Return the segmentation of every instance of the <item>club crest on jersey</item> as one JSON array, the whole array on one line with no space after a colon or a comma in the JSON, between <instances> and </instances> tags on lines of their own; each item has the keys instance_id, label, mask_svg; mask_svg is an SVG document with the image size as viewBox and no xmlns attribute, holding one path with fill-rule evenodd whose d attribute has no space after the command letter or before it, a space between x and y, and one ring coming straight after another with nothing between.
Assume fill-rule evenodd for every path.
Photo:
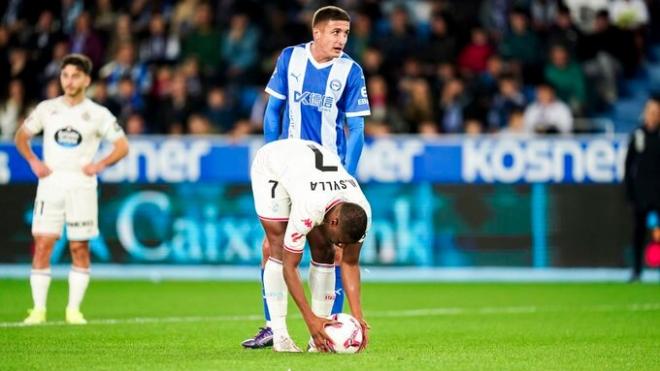
<instances>
[{"instance_id":1,"label":"club crest on jersey","mask_svg":"<svg viewBox=\"0 0 660 371\"><path fill-rule=\"evenodd\" d=\"M64 147L68 147L70 148L78 146L82 140L82 135L71 126L67 126L67 127L60 129L55 133L54 138L55 142Z\"/></svg>"},{"instance_id":2,"label":"club crest on jersey","mask_svg":"<svg viewBox=\"0 0 660 371\"><path fill-rule=\"evenodd\" d=\"M338 92L342 87L342 83L337 79L333 79L330 83L329 85L332 90L336 92Z\"/></svg>"},{"instance_id":3,"label":"club crest on jersey","mask_svg":"<svg viewBox=\"0 0 660 371\"><path fill-rule=\"evenodd\" d=\"M316 107L320 111L329 111L332 109L334 102L334 97L330 96L326 96L321 94L305 91L303 92L294 92L294 102L304 105Z\"/></svg>"}]
</instances>

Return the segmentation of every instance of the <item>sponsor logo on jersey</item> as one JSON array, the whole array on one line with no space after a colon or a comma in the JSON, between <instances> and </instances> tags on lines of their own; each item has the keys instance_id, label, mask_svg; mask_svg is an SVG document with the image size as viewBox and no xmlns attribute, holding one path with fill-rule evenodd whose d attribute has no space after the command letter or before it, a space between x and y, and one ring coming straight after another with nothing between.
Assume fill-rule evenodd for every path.
<instances>
[{"instance_id":1,"label":"sponsor logo on jersey","mask_svg":"<svg viewBox=\"0 0 660 371\"><path fill-rule=\"evenodd\" d=\"M82 140L82 135L71 126L66 127L59 130L55 133L54 138L55 142L64 147L70 147L70 148L78 146Z\"/></svg>"},{"instance_id":2,"label":"sponsor logo on jersey","mask_svg":"<svg viewBox=\"0 0 660 371\"><path fill-rule=\"evenodd\" d=\"M302 92L294 92L294 102L299 103L303 105L316 107L320 111L330 111L334 104L334 97L330 96L326 96L318 93L314 93L307 91Z\"/></svg>"}]
</instances>

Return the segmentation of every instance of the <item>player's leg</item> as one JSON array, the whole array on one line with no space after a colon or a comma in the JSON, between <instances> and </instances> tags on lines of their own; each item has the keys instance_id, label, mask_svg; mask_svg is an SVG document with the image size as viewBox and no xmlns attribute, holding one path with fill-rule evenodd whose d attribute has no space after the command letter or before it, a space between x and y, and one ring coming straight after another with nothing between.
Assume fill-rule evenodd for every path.
<instances>
[{"instance_id":1,"label":"player's leg","mask_svg":"<svg viewBox=\"0 0 660 371\"><path fill-rule=\"evenodd\" d=\"M320 317L329 317L332 309L335 297L335 265L334 261L335 255L335 251L332 245L324 236L319 228L314 228L307 236L310 247L312 257L309 270L309 283L311 294L311 307L314 314Z\"/></svg>"},{"instance_id":2,"label":"player's leg","mask_svg":"<svg viewBox=\"0 0 660 371\"><path fill-rule=\"evenodd\" d=\"M72 261L71 269L68 276L69 290L69 297L66 309L66 322L70 324L83 324L87 323L80 310L80 306L85 296L90 279L90 267L91 263L89 245L89 240L98 236L98 214L97 191L95 187L85 187L70 190L66 192L65 206L66 210L65 217L67 224L67 233Z\"/></svg>"},{"instance_id":3,"label":"player's leg","mask_svg":"<svg viewBox=\"0 0 660 371\"><path fill-rule=\"evenodd\" d=\"M71 241L69 245L72 259L72 265L68 276L69 294L68 303L66 309L66 321L70 324L86 324L87 322L80 311L80 306L84 298L90 279L90 262L89 241Z\"/></svg>"},{"instance_id":4,"label":"player's leg","mask_svg":"<svg viewBox=\"0 0 660 371\"><path fill-rule=\"evenodd\" d=\"M288 289L283 274L282 255L284 235L286 230L287 222L269 221L261 219L261 223L266 233L266 237L270 246L270 256L265 265L264 272L264 295L267 301L271 319L271 326L273 333L273 350L279 352L300 352L300 350L291 339L287 329L286 320L288 305Z\"/></svg>"},{"instance_id":5,"label":"player's leg","mask_svg":"<svg viewBox=\"0 0 660 371\"><path fill-rule=\"evenodd\" d=\"M34 252L30 283L34 305L24 323L29 324L38 324L46 321L47 298L51 279L50 259L55 242L59 239L64 223L64 199L60 191L40 184L37 189L33 213L32 228L32 233L34 237Z\"/></svg>"},{"instance_id":6,"label":"player's leg","mask_svg":"<svg viewBox=\"0 0 660 371\"><path fill-rule=\"evenodd\" d=\"M633 237L633 267L631 276L628 282L637 282L640 280L642 271L642 259L647 232L646 219L647 214L646 210L634 210Z\"/></svg>"},{"instance_id":7,"label":"player's leg","mask_svg":"<svg viewBox=\"0 0 660 371\"><path fill-rule=\"evenodd\" d=\"M30 276L30 283L33 301L33 308L29 311L29 315L24 321L25 324L39 324L46 321L47 298L51 279L50 259L54 245L59 237L58 235L34 235L34 254L32 264L32 268Z\"/></svg>"},{"instance_id":8,"label":"player's leg","mask_svg":"<svg viewBox=\"0 0 660 371\"><path fill-rule=\"evenodd\" d=\"M260 327L255 336L245 340L241 343L242 347L255 349L273 346L272 345L273 333L272 331L270 314L264 288L264 271L265 265L270 256L270 247L267 238L264 238L262 245L261 279L260 281L262 290L263 309L266 323L264 327Z\"/></svg>"},{"instance_id":9,"label":"player's leg","mask_svg":"<svg viewBox=\"0 0 660 371\"><path fill-rule=\"evenodd\" d=\"M335 268L334 266L335 290L335 297L332 309L330 314L335 314L343 312L344 298L343 282L341 276L341 262L343 254L343 250L334 246L335 255L334 262Z\"/></svg>"}]
</instances>

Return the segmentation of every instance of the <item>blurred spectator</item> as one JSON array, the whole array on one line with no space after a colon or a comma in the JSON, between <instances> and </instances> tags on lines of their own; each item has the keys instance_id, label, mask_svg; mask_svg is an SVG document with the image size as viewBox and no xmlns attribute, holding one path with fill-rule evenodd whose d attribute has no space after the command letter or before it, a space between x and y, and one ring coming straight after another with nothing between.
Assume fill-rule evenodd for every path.
<instances>
[{"instance_id":1,"label":"blurred spectator","mask_svg":"<svg viewBox=\"0 0 660 371\"><path fill-rule=\"evenodd\" d=\"M431 18L430 23L430 34L429 39L424 48L424 60L428 63L435 65L443 63L450 63L454 61L456 57L456 38L453 34L447 19L442 13L436 11Z\"/></svg>"},{"instance_id":2,"label":"blurred spectator","mask_svg":"<svg viewBox=\"0 0 660 371\"><path fill-rule=\"evenodd\" d=\"M150 94L149 94L151 98L155 99L156 101L164 98L170 94L171 90L171 83L173 72L171 67L167 66L160 66L157 70L155 76Z\"/></svg>"},{"instance_id":3,"label":"blurred spectator","mask_svg":"<svg viewBox=\"0 0 660 371\"><path fill-rule=\"evenodd\" d=\"M90 58L95 69L99 67L103 61L103 55L104 51L102 41L91 26L91 18L88 12L82 12L75 22L75 31L70 36L70 52L83 54Z\"/></svg>"},{"instance_id":4,"label":"blurred spectator","mask_svg":"<svg viewBox=\"0 0 660 371\"><path fill-rule=\"evenodd\" d=\"M566 48L572 57L577 57L578 47L581 41L582 35L581 31L575 26L572 20L569 9L562 5L557 12L554 22L548 30L547 44L551 46L554 45L561 45Z\"/></svg>"},{"instance_id":5,"label":"blurred spectator","mask_svg":"<svg viewBox=\"0 0 660 371\"><path fill-rule=\"evenodd\" d=\"M51 58L43 68L40 77L40 81L47 81L53 79L59 79L60 71L61 67L61 63L64 57L68 54L69 50L69 46L67 41L59 41L53 46Z\"/></svg>"},{"instance_id":6,"label":"blurred spectator","mask_svg":"<svg viewBox=\"0 0 660 371\"><path fill-rule=\"evenodd\" d=\"M643 261L644 243L647 236L647 219L650 212L660 213L660 99L652 98L646 104L643 116L643 124L631 134L625 162L625 177L624 181L627 198L632 207L633 215L633 269L630 281L634 282L640 279L643 267Z\"/></svg>"},{"instance_id":7,"label":"blurred spectator","mask_svg":"<svg viewBox=\"0 0 660 371\"><path fill-rule=\"evenodd\" d=\"M112 32L118 17L118 13L114 11L113 6L111 0L96 0L96 7L94 13L94 17L93 24L94 28L102 34L103 38L106 44L109 37Z\"/></svg>"},{"instance_id":8,"label":"blurred spectator","mask_svg":"<svg viewBox=\"0 0 660 371\"><path fill-rule=\"evenodd\" d=\"M38 68L43 68L48 62L52 54L53 48L56 42L64 39L64 35L59 30L54 21L53 14L50 10L43 10L40 14L37 22L27 44L31 54L31 59L35 61Z\"/></svg>"},{"instance_id":9,"label":"blurred spectator","mask_svg":"<svg viewBox=\"0 0 660 371\"><path fill-rule=\"evenodd\" d=\"M500 46L500 52L501 56L514 62L521 70L523 74L523 80L527 83L533 83L540 80L540 71L539 64L542 59L542 50L539 38L529 27L527 15L523 10L517 9L510 14L511 31L504 37Z\"/></svg>"},{"instance_id":10,"label":"blurred spectator","mask_svg":"<svg viewBox=\"0 0 660 371\"><path fill-rule=\"evenodd\" d=\"M134 40L132 26L132 22L130 16L126 14L120 14L117 18L117 20L115 24L114 31L110 37L106 53L106 59L112 58L116 55L118 50L121 45L130 44L134 44Z\"/></svg>"},{"instance_id":11,"label":"blurred spectator","mask_svg":"<svg viewBox=\"0 0 660 371\"><path fill-rule=\"evenodd\" d=\"M199 63L196 57L189 57L180 65L179 72L185 77L186 81L186 87L188 94L189 94L197 99L202 98L204 90L204 83L203 78L200 74L199 67Z\"/></svg>"},{"instance_id":12,"label":"blurred spectator","mask_svg":"<svg viewBox=\"0 0 660 371\"><path fill-rule=\"evenodd\" d=\"M192 28L192 24L191 20L194 20L195 11L197 8L199 0L184 0L177 2L171 18L171 28L172 33L181 37L187 34Z\"/></svg>"},{"instance_id":13,"label":"blurred spectator","mask_svg":"<svg viewBox=\"0 0 660 371\"><path fill-rule=\"evenodd\" d=\"M437 123L438 122L441 133L460 133L464 131L463 125L464 117L464 113L463 111L467 104L467 100L463 82L459 79L455 78L446 82L443 88L439 102Z\"/></svg>"},{"instance_id":14,"label":"blurred spectator","mask_svg":"<svg viewBox=\"0 0 660 371\"><path fill-rule=\"evenodd\" d=\"M241 13L236 13L230 19L229 30L225 32L222 38L222 58L227 67L224 72L228 81L236 83L240 82L244 84L254 82L256 75L252 72L257 62L257 48L260 36L257 28L253 26L247 14Z\"/></svg>"},{"instance_id":15,"label":"blurred spectator","mask_svg":"<svg viewBox=\"0 0 660 371\"><path fill-rule=\"evenodd\" d=\"M424 121L419 124L418 132L422 137L429 138L436 137L440 135L439 131L438 126L435 122L431 121Z\"/></svg>"},{"instance_id":16,"label":"blurred spectator","mask_svg":"<svg viewBox=\"0 0 660 371\"><path fill-rule=\"evenodd\" d=\"M464 129L465 134L474 136L475 135L480 135L484 133L484 124L479 120L475 118L469 118L465 121L464 125L465 131Z\"/></svg>"},{"instance_id":17,"label":"blurred spectator","mask_svg":"<svg viewBox=\"0 0 660 371\"><path fill-rule=\"evenodd\" d=\"M649 19L648 9L646 3L642 0L612 0L609 5L610 18L614 24L623 29L629 29L633 30L646 25L648 23Z\"/></svg>"},{"instance_id":18,"label":"blurred spectator","mask_svg":"<svg viewBox=\"0 0 660 371\"><path fill-rule=\"evenodd\" d=\"M182 56L184 59L192 56L197 58L205 75L209 76L213 75L219 66L221 45L221 37L218 31L213 27L212 20L212 11L210 5L206 3L200 3L196 8L195 13L193 30L186 36L182 39Z\"/></svg>"},{"instance_id":19,"label":"blurred spectator","mask_svg":"<svg viewBox=\"0 0 660 371\"><path fill-rule=\"evenodd\" d=\"M180 73L178 73L173 76L170 87L170 94L155 105L156 109L151 113L155 120L153 132L159 133L182 134L188 121L189 116L199 109L197 101L187 93L185 76Z\"/></svg>"},{"instance_id":20,"label":"blurred spectator","mask_svg":"<svg viewBox=\"0 0 660 371\"><path fill-rule=\"evenodd\" d=\"M104 80L99 80L93 85L92 94L92 99L97 103L107 108L115 117L119 117L122 112L118 102L110 97L107 90L107 85Z\"/></svg>"},{"instance_id":21,"label":"blurred spectator","mask_svg":"<svg viewBox=\"0 0 660 371\"><path fill-rule=\"evenodd\" d=\"M381 52L376 48L369 47L365 51L363 57L363 72L366 78L377 75L381 75L381 76L385 73L385 69L383 67L383 56Z\"/></svg>"},{"instance_id":22,"label":"blurred spectator","mask_svg":"<svg viewBox=\"0 0 660 371\"><path fill-rule=\"evenodd\" d=\"M10 38L10 34L8 29L2 24L0 24L0 86L3 87L8 86L10 65L9 62Z\"/></svg>"},{"instance_id":23,"label":"blurred spectator","mask_svg":"<svg viewBox=\"0 0 660 371\"><path fill-rule=\"evenodd\" d=\"M471 38L470 43L465 46L458 57L458 66L465 75L470 76L481 73L486 70L488 58L493 54L493 50L488 41L488 37L482 28L474 28L471 32Z\"/></svg>"},{"instance_id":24,"label":"blurred spectator","mask_svg":"<svg viewBox=\"0 0 660 371\"><path fill-rule=\"evenodd\" d=\"M542 33L546 32L554 22L559 9L560 4L560 0L531 0L530 9L532 25L534 29Z\"/></svg>"},{"instance_id":25,"label":"blurred spectator","mask_svg":"<svg viewBox=\"0 0 660 371\"><path fill-rule=\"evenodd\" d=\"M230 132L234 127L236 119L234 110L228 98L225 89L218 87L214 87L208 92L207 99L207 108L205 112L205 116L210 122L215 129L214 132L222 134Z\"/></svg>"},{"instance_id":26,"label":"blurred spectator","mask_svg":"<svg viewBox=\"0 0 660 371\"><path fill-rule=\"evenodd\" d=\"M596 16L594 23L594 33L585 36L580 46L580 55L583 60L589 60L597 57L598 54L605 53L614 58L620 63L623 68L624 72L627 76L633 75L637 69L637 58L636 53L632 52L631 45L635 44L632 33L625 33L610 24L609 15L608 10L601 10Z\"/></svg>"},{"instance_id":27,"label":"blurred spectator","mask_svg":"<svg viewBox=\"0 0 660 371\"><path fill-rule=\"evenodd\" d=\"M495 40L501 40L503 31L508 29L508 20L513 1L511 0L482 0L479 12L479 17L480 23Z\"/></svg>"},{"instance_id":28,"label":"blurred spectator","mask_svg":"<svg viewBox=\"0 0 660 371\"><path fill-rule=\"evenodd\" d=\"M9 140L13 139L16 130L25 116L27 108L26 105L24 87L22 81L17 79L12 79L9 84L7 98L0 102L0 139Z\"/></svg>"},{"instance_id":29,"label":"blurred spectator","mask_svg":"<svg viewBox=\"0 0 660 371\"><path fill-rule=\"evenodd\" d=\"M26 90L25 86L34 86L38 72L33 63L30 61L27 50L21 47L15 47L9 51L9 61L10 65L9 74L9 79L17 79L21 81L24 94L28 100L35 98L35 91Z\"/></svg>"},{"instance_id":30,"label":"blurred spectator","mask_svg":"<svg viewBox=\"0 0 660 371\"><path fill-rule=\"evenodd\" d=\"M421 122L433 120L434 116L432 98L428 82L420 77L412 80L407 84L403 93L401 111L409 132L418 132L418 126Z\"/></svg>"},{"instance_id":31,"label":"blurred spectator","mask_svg":"<svg viewBox=\"0 0 660 371\"><path fill-rule=\"evenodd\" d=\"M499 80L499 91L493 99L488 115L488 127L491 132L499 131L507 126L509 121L509 117L512 111L526 105L526 99L520 88L518 83L512 75L504 75Z\"/></svg>"},{"instance_id":32,"label":"blurred spectator","mask_svg":"<svg viewBox=\"0 0 660 371\"><path fill-rule=\"evenodd\" d=\"M43 100L54 99L62 94L61 87L59 79L50 79L46 84L43 90L44 90L42 96L38 99Z\"/></svg>"},{"instance_id":33,"label":"blurred spectator","mask_svg":"<svg viewBox=\"0 0 660 371\"><path fill-rule=\"evenodd\" d=\"M586 90L583 71L580 66L571 60L569 54L563 46L559 45L554 45L550 51L550 59L548 64L546 65L544 74L546 81L552 85L556 90L556 94L562 101L567 102L574 112L582 112L586 101Z\"/></svg>"},{"instance_id":34,"label":"blurred spectator","mask_svg":"<svg viewBox=\"0 0 660 371\"><path fill-rule=\"evenodd\" d=\"M517 107L510 110L507 120L507 126L498 132L501 134L506 135L524 135L528 134L525 128L524 108L520 107Z\"/></svg>"},{"instance_id":35,"label":"blurred spectator","mask_svg":"<svg viewBox=\"0 0 660 371\"><path fill-rule=\"evenodd\" d=\"M106 80L110 96L117 96L120 80L126 77L131 78L134 82L138 93L143 94L148 93L151 86L152 80L150 72L147 66L143 63L135 61L134 44L128 43L119 46L115 58L101 68L99 72L99 77Z\"/></svg>"},{"instance_id":36,"label":"blurred spectator","mask_svg":"<svg viewBox=\"0 0 660 371\"><path fill-rule=\"evenodd\" d=\"M64 33L70 36L74 33L80 32L76 29L78 28L77 24L80 16L83 12L84 6L83 0L61 0L61 15L60 17L62 24L61 28Z\"/></svg>"},{"instance_id":37,"label":"blurred spectator","mask_svg":"<svg viewBox=\"0 0 660 371\"><path fill-rule=\"evenodd\" d=\"M205 116L198 114L193 114L189 116L187 123L187 133L194 135L207 135L212 133L212 127L209 121Z\"/></svg>"},{"instance_id":38,"label":"blurred spectator","mask_svg":"<svg viewBox=\"0 0 660 371\"><path fill-rule=\"evenodd\" d=\"M126 119L125 124L125 133L128 135L141 135L146 134L146 126L145 121L142 115L138 113L134 113L129 115Z\"/></svg>"},{"instance_id":39,"label":"blurred spectator","mask_svg":"<svg viewBox=\"0 0 660 371\"><path fill-rule=\"evenodd\" d=\"M410 23L409 16L404 5L394 7L389 16L389 27L385 33L379 38L378 47L381 52L382 50L385 70L388 75L388 78L396 75L403 64L404 59L418 52L417 37L414 27Z\"/></svg>"},{"instance_id":40,"label":"blurred spectator","mask_svg":"<svg viewBox=\"0 0 660 371\"><path fill-rule=\"evenodd\" d=\"M120 122L125 122L129 116L135 113L140 113L144 112L144 101L133 80L128 76L124 76L119 81L117 85L117 93L111 96L117 103L120 108L119 114L117 117ZM108 85L108 92L110 92L110 85Z\"/></svg>"},{"instance_id":41,"label":"blurred spectator","mask_svg":"<svg viewBox=\"0 0 660 371\"><path fill-rule=\"evenodd\" d=\"M584 32L589 33L593 31L594 23L597 13L608 8L609 0L571 0L564 3L570 10L573 19L577 26Z\"/></svg>"},{"instance_id":42,"label":"blurred spectator","mask_svg":"<svg viewBox=\"0 0 660 371\"><path fill-rule=\"evenodd\" d=\"M567 134L571 133L573 125L573 118L569 107L561 101L556 99L554 90L551 85L543 83L538 86L536 90L536 100L526 108L524 115L524 124L526 133L553 134L558 133Z\"/></svg>"},{"instance_id":43,"label":"blurred spectator","mask_svg":"<svg viewBox=\"0 0 660 371\"><path fill-rule=\"evenodd\" d=\"M350 32L350 38L348 39L346 49L348 54L360 64L363 64L363 57L366 50L374 41L374 37L371 31L372 27L372 22L368 15L362 12L358 12L352 19L352 26Z\"/></svg>"},{"instance_id":44,"label":"blurred spectator","mask_svg":"<svg viewBox=\"0 0 660 371\"><path fill-rule=\"evenodd\" d=\"M168 35L166 28L166 21L160 13L152 14L149 24L149 34L141 41L139 49L139 60L148 64L155 64L172 63L177 59L180 52L180 46L178 38L173 34Z\"/></svg>"}]
</instances>

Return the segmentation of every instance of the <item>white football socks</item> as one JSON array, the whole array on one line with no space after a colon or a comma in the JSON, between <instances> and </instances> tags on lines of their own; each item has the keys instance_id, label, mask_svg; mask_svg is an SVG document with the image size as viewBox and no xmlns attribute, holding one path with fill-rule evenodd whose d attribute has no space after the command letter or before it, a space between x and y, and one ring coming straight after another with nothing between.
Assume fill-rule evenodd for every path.
<instances>
[{"instance_id":1,"label":"white football socks","mask_svg":"<svg viewBox=\"0 0 660 371\"><path fill-rule=\"evenodd\" d=\"M69 299L67 308L72 309L79 310L80 305L84 297L90 278L90 270L87 268L83 268L72 266L68 277L69 285Z\"/></svg>"},{"instance_id":2,"label":"white football socks","mask_svg":"<svg viewBox=\"0 0 660 371\"><path fill-rule=\"evenodd\" d=\"M267 302L271 320L270 321L271 327L275 338L289 336L286 323L286 319L288 304L288 292L285 280L283 274L283 267L281 263L271 258L266 263L264 269L264 293Z\"/></svg>"},{"instance_id":3,"label":"white football socks","mask_svg":"<svg viewBox=\"0 0 660 371\"><path fill-rule=\"evenodd\" d=\"M309 283L311 294L311 306L313 313L317 316L326 318L330 316L335 298L335 268L334 264L323 264L312 261L310 265L309 274Z\"/></svg>"},{"instance_id":4,"label":"white football socks","mask_svg":"<svg viewBox=\"0 0 660 371\"><path fill-rule=\"evenodd\" d=\"M34 305L34 310L45 310L46 308L47 297L50 283L51 281L51 271L50 267L45 269L32 269L30 276L30 282L32 294Z\"/></svg>"}]
</instances>

